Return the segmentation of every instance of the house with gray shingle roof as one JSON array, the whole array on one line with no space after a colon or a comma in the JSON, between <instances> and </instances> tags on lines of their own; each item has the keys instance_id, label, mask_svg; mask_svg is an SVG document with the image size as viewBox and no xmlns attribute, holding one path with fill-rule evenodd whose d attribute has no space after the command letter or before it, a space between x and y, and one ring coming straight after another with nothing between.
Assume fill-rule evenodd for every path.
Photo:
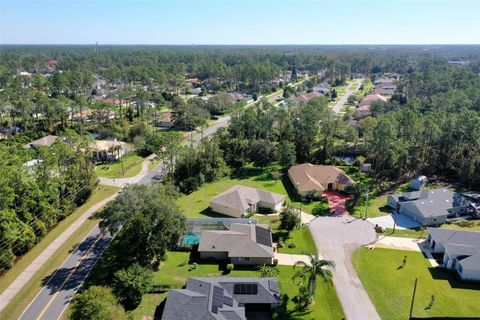
<instances>
[{"instance_id":1,"label":"house with gray shingle roof","mask_svg":"<svg viewBox=\"0 0 480 320\"><path fill-rule=\"evenodd\" d=\"M209 206L212 211L238 218L256 212L258 208L263 208L268 209L274 212L276 211L280 211L284 202L285 196L280 194L274 193L264 190L257 189L241 185L237 185L220 194L210 200Z\"/></svg>"},{"instance_id":2,"label":"house with gray shingle roof","mask_svg":"<svg viewBox=\"0 0 480 320\"><path fill-rule=\"evenodd\" d=\"M421 191L411 192L403 194L390 195L387 199L387 204L398 212L406 215L415 221L425 226L433 226L442 224L446 222L447 218L469 213L470 203L463 195L456 193L444 188L440 188Z\"/></svg>"},{"instance_id":3,"label":"house with gray shingle roof","mask_svg":"<svg viewBox=\"0 0 480 320\"><path fill-rule=\"evenodd\" d=\"M277 278L237 278L222 277L220 278L190 278L187 283L185 289L175 289L169 290L168 295L161 319L164 320L211 320L215 319L224 320L243 320L260 316L263 318L270 318L271 310L280 304L280 294L278 282Z\"/></svg>"},{"instance_id":4,"label":"house with gray shingle roof","mask_svg":"<svg viewBox=\"0 0 480 320\"><path fill-rule=\"evenodd\" d=\"M427 228L429 235L427 240L433 252L443 254L443 264L447 269L454 270L460 279L470 281L480 281L480 232L476 231L471 231L451 229L435 228Z\"/></svg>"},{"instance_id":5,"label":"house with gray shingle roof","mask_svg":"<svg viewBox=\"0 0 480 320\"><path fill-rule=\"evenodd\" d=\"M271 265L273 261L274 255L272 236L269 225L263 224L245 224L235 223L230 225L230 230L205 230L201 232L198 250L201 259L211 259L230 262L234 264L251 265L260 265L264 264Z\"/></svg>"},{"instance_id":6,"label":"house with gray shingle roof","mask_svg":"<svg viewBox=\"0 0 480 320\"><path fill-rule=\"evenodd\" d=\"M51 146L57 141L58 137L54 135L48 135L46 136L36 140L32 141L24 146L24 148L31 148L33 149L37 147L50 146Z\"/></svg>"}]
</instances>

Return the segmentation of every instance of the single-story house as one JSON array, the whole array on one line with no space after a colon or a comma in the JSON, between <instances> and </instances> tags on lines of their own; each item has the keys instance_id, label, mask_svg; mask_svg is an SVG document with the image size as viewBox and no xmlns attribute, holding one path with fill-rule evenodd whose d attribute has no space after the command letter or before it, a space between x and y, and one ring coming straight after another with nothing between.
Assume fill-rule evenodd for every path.
<instances>
[{"instance_id":1,"label":"single-story house","mask_svg":"<svg viewBox=\"0 0 480 320\"><path fill-rule=\"evenodd\" d=\"M431 226L443 224L449 217L453 217L468 213L470 206L470 202L463 195L456 193L444 188L435 189L411 192L403 194L389 195L387 199L387 205L402 214L406 215L415 221L425 226Z\"/></svg>"},{"instance_id":2,"label":"single-story house","mask_svg":"<svg viewBox=\"0 0 480 320\"><path fill-rule=\"evenodd\" d=\"M311 92L309 93L303 93L296 97L294 101L294 104L299 105L302 103L306 103L313 98L316 97L322 96L320 93L316 92Z\"/></svg>"},{"instance_id":3,"label":"single-story house","mask_svg":"<svg viewBox=\"0 0 480 320\"><path fill-rule=\"evenodd\" d=\"M96 140L91 143L90 147L94 154L94 159L97 161L103 161L118 160L126 154L128 150L128 144L124 142L120 141L100 140Z\"/></svg>"},{"instance_id":4,"label":"single-story house","mask_svg":"<svg viewBox=\"0 0 480 320\"><path fill-rule=\"evenodd\" d=\"M170 128L174 126L177 122L177 114L171 111L164 111L159 114L154 122L156 127L166 128Z\"/></svg>"},{"instance_id":5,"label":"single-story house","mask_svg":"<svg viewBox=\"0 0 480 320\"><path fill-rule=\"evenodd\" d=\"M234 103L240 101L245 99L243 98L245 98L243 94L236 92L229 92L228 95L231 102Z\"/></svg>"},{"instance_id":6,"label":"single-story house","mask_svg":"<svg viewBox=\"0 0 480 320\"><path fill-rule=\"evenodd\" d=\"M201 232L198 250L201 259L211 259L230 262L234 264L249 265L271 265L273 262L274 254L272 236L269 225L261 224L249 224L233 223L228 230L205 230Z\"/></svg>"},{"instance_id":7,"label":"single-story house","mask_svg":"<svg viewBox=\"0 0 480 320\"><path fill-rule=\"evenodd\" d=\"M330 85L328 83L324 82L322 82L322 83L312 88L313 92L317 92L324 95L329 93L330 91Z\"/></svg>"},{"instance_id":8,"label":"single-story house","mask_svg":"<svg viewBox=\"0 0 480 320\"><path fill-rule=\"evenodd\" d=\"M468 281L480 281L480 232L476 231L472 231L438 228L427 228L429 235L427 241L434 254L435 253L443 254L443 264L447 269L454 270L460 279Z\"/></svg>"},{"instance_id":9,"label":"single-story house","mask_svg":"<svg viewBox=\"0 0 480 320\"><path fill-rule=\"evenodd\" d=\"M257 278L219 277L217 278L212 277L208 278L190 278L187 283L185 289L173 289L169 290L161 320L180 320L216 319L227 320L227 319L244 320L260 313L268 319L272 310L278 306L280 302L280 293L278 280L275 278Z\"/></svg>"},{"instance_id":10,"label":"single-story house","mask_svg":"<svg viewBox=\"0 0 480 320\"><path fill-rule=\"evenodd\" d=\"M25 148L31 148L33 149L40 146L52 146L54 143L60 137L53 135L48 135L46 136L41 138L33 141L23 146Z\"/></svg>"},{"instance_id":11,"label":"single-story house","mask_svg":"<svg viewBox=\"0 0 480 320\"><path fill-rule=\"evenodd\" d=\"M421 190L424 186L425 187L428 181L427 177L423 175L420 175L411 180L410 184L410 188L417 191Z\"/></svg>"},{"instance_id":12,"label":"single-story house","mask_svg":"<svg viewBox=\"0 0 480 320\"><path fill-rule=\"evenodd\" d=\"M344 171L334 166L324 165L313 165L309 163L305 163L293 166L288 171L288 176L299 195L304 196L312 192L318 196L322 195L323 191L327 190L344 191L346 187L354 185L355 183Z\"/></svg>"},{"instance_id":13,"label":"single-story house","mask_svg":"<svg viewBox=\"0 0 480 320\"><path fill-rule=\"evenodd\" d=\"M387 100L388 99L379 94L369 94L363 98L359 104L359 108L366 106L370 107L373 103L378 102L386 102Z\"/></svg>"},{"instance_id":14,"label":"single-story house","mask_svg":"<svg viewBox=\"0 0 480 320\"><path fill-rule=\"evenodd\" d=\"M358 107L355 111L354 116L353 114L353 119L358 120L362 119L371 115L371 113L370 106L366 105L364 106Z\"/></svg>"},{"instance_id":15,"label":"single-story house","mask_svg":"<svg viewBox=\"0 0 480 320\"><path fill-rule=\"evenodd\" d=\"M284 203L285 196L280 194L275 193L264 190L257 189L241 185L236 185L231 188L211 199L209 203L209 206L212 211L237 218L256 212L258 208L268 209L274 212L280 211Z\"/></svg>"}]
</instances>

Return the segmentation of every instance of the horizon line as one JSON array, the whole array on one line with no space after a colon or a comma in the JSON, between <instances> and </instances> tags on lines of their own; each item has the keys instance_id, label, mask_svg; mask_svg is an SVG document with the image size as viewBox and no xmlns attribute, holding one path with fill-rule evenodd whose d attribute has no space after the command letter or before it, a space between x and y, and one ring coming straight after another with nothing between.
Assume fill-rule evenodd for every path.
<instances>
[{"instance_id":1,"label":"horizon line","mask_svg":"<svg viewBox=\"0 0 480 320\"><path fill-rule=\"evenodd\" d=\"M337 43L323 44L317 44L313 43L305 44L284 43L272 44L255 44L241 43L237 44L217 43L219 44L211 43L198 44L194 43L189 44L181 43L132 43L131 44L125 43L98 43L92 42L94 43L0 43L0 46L97 46L95 45L102 46L480 46L480 43L353 43L341 44Z\"/></svg>"}]
</instances>

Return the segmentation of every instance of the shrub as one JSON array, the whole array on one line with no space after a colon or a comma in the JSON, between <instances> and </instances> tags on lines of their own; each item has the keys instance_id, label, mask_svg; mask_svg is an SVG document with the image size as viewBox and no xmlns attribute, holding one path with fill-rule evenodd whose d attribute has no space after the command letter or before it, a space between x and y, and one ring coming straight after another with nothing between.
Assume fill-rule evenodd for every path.
<instances>
[{"instance_id":1,"label":"shrub","mask_svg":"<svg viewBox=\"0 0 480 320\"><path fill-rule=\"evenodd\" d=\"M315 216L328 216L330 213L330 209L328 206L328 201L327 199L327 203L320 201L312 210L312 214Z\"/></svg>"},{"instance_id":2,"label":"shrub","mask_svg":"<svg viewBox=\"0 0 480 320\"><path fill-rule=\"evenodd\" d=\"M288 248L292 249L296 248L296 245L294 243L290 243L289 245L288 243Z\"/></svg>"},{"instance_id":3,"label":"shrub","mask_svg":"<svg viewBox=\"0 0 480 320\"><path fill-rule=\"evenodd\" d=\"M230 263L228 265L227 263L226 269L229 273L233 271L234 269L234 264Z\"/></svg>"},{"instance_id":4,"label":"shrub","mask_svg":"<svg viewBox=\"0 0 480 320\"><path fill-rule=\"evenodd\" d=\"M279 263L278 259L273 259L272 263L273 261L273 265L276 265L274 266L278 265L278 261Z\"/></svg>"},{"instance_id":5,"label":"shrub","mask_svg":"<svg viewBox=\"0 0 480 320\"><path fill-rule=\"evenodd\" d=\"M474 226L476 224L472 221L464 220L459 220L461 221L456 221L455 224L460 227L465 228L470 228Z\"/></svg>"},{"instance_id":6,"label":"shrub","mask_svg":"<svg viewBox=\"0 0 480 320\"><path fill-rule=\"evenodd\" d=\"M280 214L281 224L281 228L285 230L290 231L294 229L300 222L300 219L296 211L292 206L288 205L284 208Z\"/></svg>"}]
</instances>

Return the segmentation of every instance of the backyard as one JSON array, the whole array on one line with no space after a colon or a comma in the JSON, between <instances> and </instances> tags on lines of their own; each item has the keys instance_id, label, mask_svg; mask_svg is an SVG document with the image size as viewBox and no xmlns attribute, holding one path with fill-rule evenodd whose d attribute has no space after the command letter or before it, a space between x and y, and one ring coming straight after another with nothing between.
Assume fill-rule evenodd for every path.
<instances>
[{"instance_id":1,"label":"backyard","mask_svg":"<svg viewBox=\"0 0 480 320\"><path fill-rule=\"evenodd\" d=\"M408 319L409 311L415 278L419 279L413 311L413 317L477 317L480 313L480 284L458 282L453 273L431 267L427 259L419 252L393 250L377 248L373 250L363 248L356 251L353 256L353 262L359 276L382 319Z\"/></svg>"},{"instance_id":2,"label":"backyard","mask_svg":"<svg viewBox=\"0 0 480 320\"><path fill-rule=\"evenodd\" d=\"M224 269L216 264L199 264L195 266L190 263L189 252L168 252L167 260L161 263L159 271L155 272L154 283L157 288L156 292L145 295L141 304L133 313L135 319L142 319L144 315L152 316L155 312L156 307L166 298L167 294L164 290L171 288L181 288L186 282L189 277L218 277L222 276L233 277L259 277L260 273L255 268L235 269L230 274L225 274ZM298 292L301 280L291 280L296 271L291 266L277 266L280 272L279 277L281 292L288 297L287 309L289 313L289 319L343 319L344 315L340 304L333 286L328 285L319 278L314 304L304 311L296 311L294 302L292 299Z\"/></svg>"},{"instance_id":3,"label":"backyard","mask_svg":"<svg viewBox=\"0 0 480 320\"><path fill-rule=\"evenodd\" d=\"M299 197L296 194L293 186L286 175L279 179L273 177L272 172L276 172L277 168L272 167L262 170L249 167L245 169L245 175L227 178L212 183L208 183L202 186L196 191L188 195L184 195L179 198L177 202L184 214L188 217L221 216L212 212L208 209L210 199L233 186L239 184L256 188L263 189L273 192L285 195L287 202L292 204L295 208L300 208L304 211L310 213L318 202L301 202Z\"/></svg>"},{"instance_id":4,"label":"backyard","mask_svg":"<svg viewBox=\"0 0 480 320\"><path fill-rule=\"evenodd\" d=\"M142 166L142 162L145 159L137 155L131 154L123 157L119 160L112 163L104 164L101 163L96 166L96 172L99 177L110 178L115 178L132 177L137 175L141 172ZM122 162L123 164L123 171L122 168Z\"/></svg>"}]
</instances>

